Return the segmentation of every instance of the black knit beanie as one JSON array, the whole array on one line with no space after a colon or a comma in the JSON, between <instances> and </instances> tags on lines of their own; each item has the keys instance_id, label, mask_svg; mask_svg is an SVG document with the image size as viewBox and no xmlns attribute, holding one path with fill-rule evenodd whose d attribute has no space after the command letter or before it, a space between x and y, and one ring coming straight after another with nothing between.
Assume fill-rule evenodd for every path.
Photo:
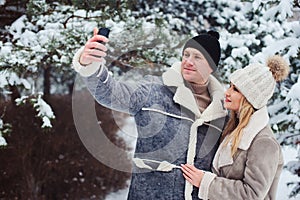
<instances>
[{"instance_id":1,"label":"black knit beanie","mask_svg":"<svg viewBox=\"0 0 300 200\"><path fill-rule=\"evenodd\" d=\"M204 55L213 71L216 71L217 69L220 58L221 52L220 44L218 40L219 38L219 33L215 31L211 30L209 31L204 31L202 32L198 35L188 40L185 45L183 49L183 51L187 48L189 47L194 48L198 50Z\"/></svg>"}]
</instances>

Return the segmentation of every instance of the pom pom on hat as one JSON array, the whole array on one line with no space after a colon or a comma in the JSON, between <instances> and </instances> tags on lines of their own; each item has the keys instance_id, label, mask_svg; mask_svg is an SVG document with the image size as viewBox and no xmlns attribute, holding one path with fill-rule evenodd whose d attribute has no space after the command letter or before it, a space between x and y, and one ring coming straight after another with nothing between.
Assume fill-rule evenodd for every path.
<instances>
[{"instance_id":1,"label":"pom pom on hat","mask_svg":"<svg viewBox=\"0 0 300 200\"><path fill-rule=\"evenodd\" d=\"M267 65L270 69L270 72L271 70L273 76L276 81L280 81L284 80L287 76L289 72L289 66L287 62L280 56L278 55L277 55L270 57L267 61Z\"/></svg>"},{"instance_id":2,"label":"pom pom on hat","mask_svg":"<svg viewBox=\"0 0 300 200\"><path fill-rule=\"evenodd\" d=\"M276 85L276 81L281 81L287 77L289 71L289 67L286 61L280 56L276 55L269 58L266 63L266 66L259 64L252 64L242 69L237 70L230 75L230 80L245 97L252 105L254 108L259 109L266 105L268 101L272 96Z\"/></svg>"},{"instance_id":3,"label":"pom pom on hat","mask_svg":"<svg viewBox=\"0 0 300 200\"><path fill-rule=\"evenodd\" d=\"M218 39L216 40L219 40L220 36L218 32L211 30L210 29L207 33L207 34L212 36Z\"/></svg>"}]
</instances>

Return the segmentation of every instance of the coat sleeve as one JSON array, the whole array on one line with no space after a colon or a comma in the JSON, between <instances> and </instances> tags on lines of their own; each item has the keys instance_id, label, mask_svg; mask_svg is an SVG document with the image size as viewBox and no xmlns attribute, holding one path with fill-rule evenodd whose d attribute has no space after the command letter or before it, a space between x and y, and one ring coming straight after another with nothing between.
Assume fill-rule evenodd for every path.
<instances>
[{"instance_id":1,"label":"coat sleeve","mask_svg":"<svg viewBox=\"0 0 300 200\"><path fill-rule=\"evenodd\" d=\"M280 147L273 138L264 137L254 140L248 151L246 164L244 172L244 176L242 180L237 180L229 179L222 177L215 176L210 173L205 173L203 180L206 182L201 183L198 196L202 199L208 199L212 200L223 199L242 199L264 199L268 192L272 184L273 180L276 175L280 158L280 154L281 150Z\"/></svg>"},{"instance_id":2,"label":"coat sleeve","mask_svg":"<svg viewBox=\"0 0 300 200\"><path fill-rule=\"evenodd\" d=\"M73 66L74 70L80 74L87 86L89 91L97 102L106 107L114 110L127 113L133 115L137 113L143 106L149 97L151 89L153 85L155 77L148 76L141 80L137 82L130 81L119 81L115 80L104 65L104 63L94 62L86 66L82 66L79 62L79 58L83 50L83 47L74 54L73 60Z\"/></svg>"}]
</instances>

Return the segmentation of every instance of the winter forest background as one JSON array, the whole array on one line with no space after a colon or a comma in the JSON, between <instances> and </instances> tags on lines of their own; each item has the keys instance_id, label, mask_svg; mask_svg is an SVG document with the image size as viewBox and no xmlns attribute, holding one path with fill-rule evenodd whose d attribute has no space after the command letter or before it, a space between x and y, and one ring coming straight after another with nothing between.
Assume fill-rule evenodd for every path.
<instances>
[{"instance_id":1,"label":"winter forest background","mask_svg":"<svg viewBox=\"0 0 300 200\"><path fill-rule=\"evenodd\" d=\"M299 0L192 0L188 1L182 0L145 1L139 0L48 0L0 0L0 150L0 199L120 199L125 198L130 173L113 169L100 162L86 149L77 133L73 118L74 84L78 90L76 97L83 109L87 102L84 86L76 83L76 74L71 66L72 58L76 50L83 45L91 35L94 27L107 27L111 28L107 65L116 78L137 79L144 74L160 74L176 60L180 59L181 48L186 39L197 34L202 30L213 28L220 32L220 39L222 50L220 69L216 74L227 88L228 76L231 72L252 62L263 62L269 55L280 54L290 63L291 70L287 79L276 87L275 93L269 104L269 113L271 117L271 126L285 153L286 163L278 193L279 199L298 199L300 195L300 156L299 152L300 132L300 6ZM120 130L132 123L129 117L118 113L114 113L96 104L95 108L100 126L110 141L128 153L118 155L119 162L130 168L130 152L132 152L134 139L119 135ZM92 123L87 119L86 124Z\"/></svg>"}]
</instances>

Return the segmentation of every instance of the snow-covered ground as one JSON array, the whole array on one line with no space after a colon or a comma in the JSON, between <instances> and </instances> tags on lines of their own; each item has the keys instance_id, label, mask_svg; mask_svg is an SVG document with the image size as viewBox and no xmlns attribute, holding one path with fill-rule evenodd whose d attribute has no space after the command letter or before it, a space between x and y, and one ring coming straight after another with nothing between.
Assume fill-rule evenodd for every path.
<instances>
[{"instance_id":1,"label":"snow-covered ground","mask_svg":"<svg viewBox=\"0 0 300 200\"><path fill-rule=\"evenodd\" d=\"M288 171L284 168L283 171L281 175L277 193L277 199L280 200L294 200L299 199L299 194L297 198L289 198L288 195L291 192L292 188L287 186L288 181L289 182L296 181L300 182L300 178L292 174ZM126 141L128 145L134 149L135 144L136 132L134 123L133 118L128 118L126 124L118 134L121 137ZM285 164L290 161L296 159L297 153L298 150L297 149L290 147L284 147L282 148L284 157ZM128 192L128 187L113 193L109 194L106 198L105 200L126 200ZM129 186L129 181L128 184Z\"/></svg>"}]
</instances>

